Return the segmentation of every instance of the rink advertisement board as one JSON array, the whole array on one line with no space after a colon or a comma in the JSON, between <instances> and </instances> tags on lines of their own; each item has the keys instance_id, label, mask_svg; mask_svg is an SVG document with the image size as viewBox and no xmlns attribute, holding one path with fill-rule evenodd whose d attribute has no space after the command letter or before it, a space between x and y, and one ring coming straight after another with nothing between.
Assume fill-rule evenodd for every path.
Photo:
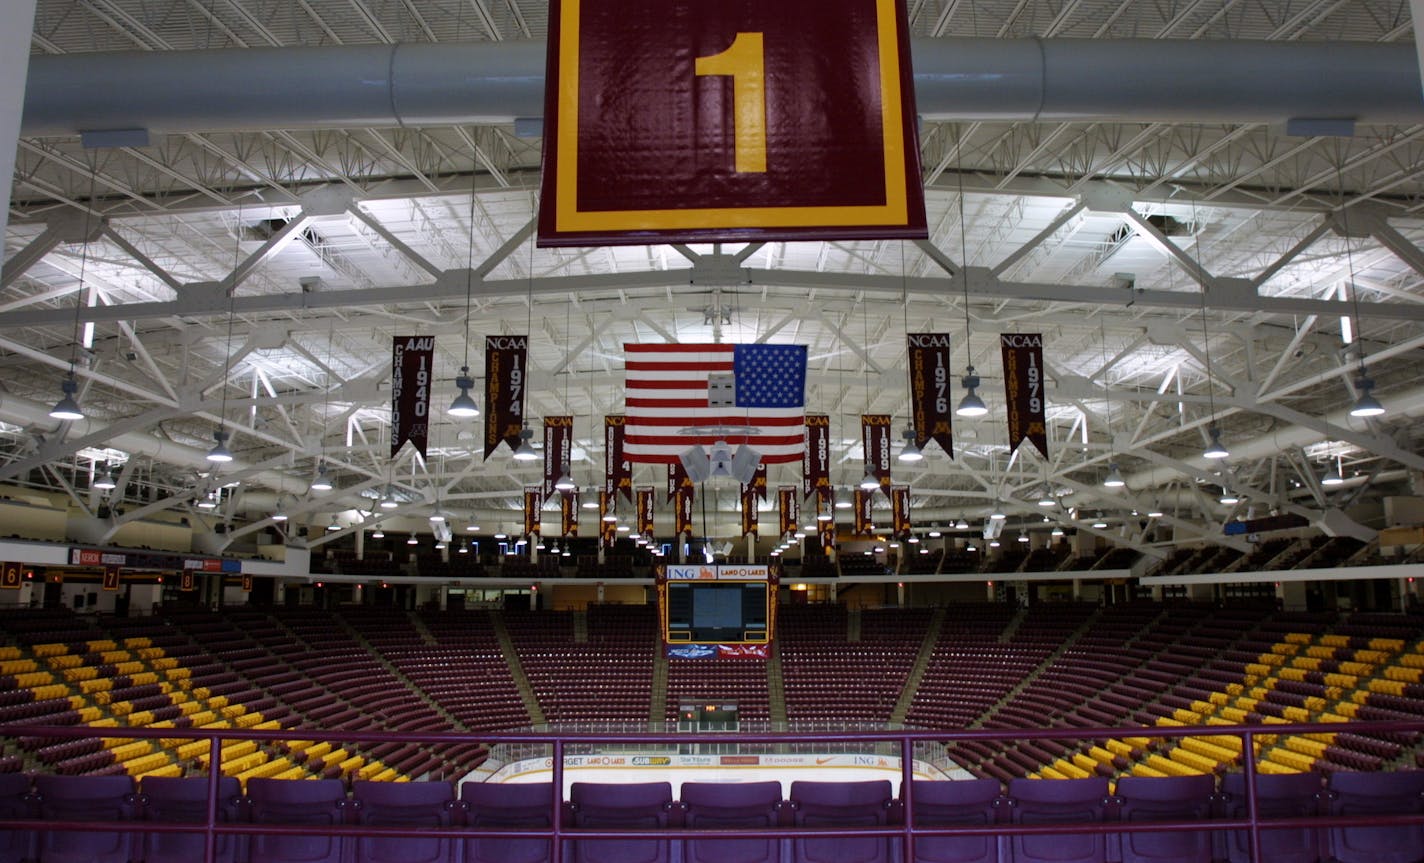
<instances>
[{"instance_id":1,"label":"rink advertisement board","mask_svg":"<svg viewBox=\"0 0 1424 863\"><path fill-rule=\"evenodd\" d=\"M667 657L680 659L723 658L767 659L774 629L777 580L774 569L764 564L667 564L657 568L655 579L660 622Z\"/></svg>"},{"instance_id":2,"label":"rink advertisement board","mask_svg":"<svg viewBox=\"0 0 1424 863\"><path fill-rule=\"evenodd\" d=\"M579 246L699 241L927 238L905 4L902 0L726 0L555 0L550 4L544 124L543 185L538 233L539 246Z\"/></svg>"}]
</instances>

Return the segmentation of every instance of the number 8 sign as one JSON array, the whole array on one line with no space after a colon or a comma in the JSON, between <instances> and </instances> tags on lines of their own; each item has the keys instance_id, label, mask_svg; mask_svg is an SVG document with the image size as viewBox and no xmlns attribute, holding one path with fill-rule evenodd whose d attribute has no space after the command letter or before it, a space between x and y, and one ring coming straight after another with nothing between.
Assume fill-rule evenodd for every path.
<instances>
[{"instance_id":1,"label":"number 8 sign","mask_svg":"<svg viewBox=\"0 0 1424 863\"><path fill-rule=\"evenodd\" d=\"M894 238L924 238L926 233L904 0L556 0L551 4L544 138L544 178L539 230L539 245L558 246L684 241Z\"/></svg>"}]
</instances>

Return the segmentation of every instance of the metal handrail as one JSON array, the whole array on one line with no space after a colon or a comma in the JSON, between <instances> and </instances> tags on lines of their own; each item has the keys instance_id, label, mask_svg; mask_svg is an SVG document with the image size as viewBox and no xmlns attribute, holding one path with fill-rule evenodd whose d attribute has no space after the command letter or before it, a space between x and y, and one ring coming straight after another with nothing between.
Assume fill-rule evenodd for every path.
<instances>
[{"instance_id":1,"label":"metal handrail","mask_svg":"<svg viewBox=\"0 0 1424 863\"><path fill-rule=\"evenodd\" d=\"M1260 815L1256 791L1255 737L1350 731L1365 734L1424 731L1424 721L1370 722L1243 725L1004 729L946 729L787 733L700 732L615 734L592 732L506 732L502 733L150 728L97 728L90 726L5 726L0 735L64 738L190 739L210 741L206 822L64 822L63 830L205 834L205 863L214 861L218 835L326 835L338 837L542 838L551 839L551 863L562 863L563 840L635 838L816 838L901 837L905 861L913 861L915 837L1113 834L1117 833L1248 830L1252 860L1261 861L1262 828L1376 826L1393 826L1424 823L1424 815L1376 815L1267 818ZM903 824L883 827L700 829L674 827L651 829L568 829L563 823L564 748L570 744L616 743L621 744L725 743L731 741L750 744L867 743L896 742L901 750ZM315 737L334 742L544 744L552 746L552 826L547 829L476 829L460 827L380 827L369 825L300 825L227 823L218 819L221 746L227 740L307 740ZM1111 821L1058 824L998 824L924 828L915 824L913 801L914 744L940 744L962 740L1097 739L1124 737L1183 738L1196 736L1234 736L1242 738L1247 817L1198 821ZM56 829L53 820L5 820L8 829L47 831Z\"/></svg>"}]
</instances>

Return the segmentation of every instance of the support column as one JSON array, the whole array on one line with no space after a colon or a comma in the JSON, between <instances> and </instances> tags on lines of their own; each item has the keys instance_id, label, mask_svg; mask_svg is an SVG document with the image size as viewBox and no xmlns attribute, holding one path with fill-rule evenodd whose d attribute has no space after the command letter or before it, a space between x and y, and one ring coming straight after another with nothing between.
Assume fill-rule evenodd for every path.
<instances>
[{"instance_id":1,"label":"support column","mask_svg":"<svg viewBox=\"0 0 1424 863\"><path fill-rule=\"evenodd\" d=\"M3 180L4 207L0 207L0 241L7 230L11 186L23 109L30 53L30 40L33 32L36 0L7 0L0 8L0 176Z\"/></svg>"}]
</instances>

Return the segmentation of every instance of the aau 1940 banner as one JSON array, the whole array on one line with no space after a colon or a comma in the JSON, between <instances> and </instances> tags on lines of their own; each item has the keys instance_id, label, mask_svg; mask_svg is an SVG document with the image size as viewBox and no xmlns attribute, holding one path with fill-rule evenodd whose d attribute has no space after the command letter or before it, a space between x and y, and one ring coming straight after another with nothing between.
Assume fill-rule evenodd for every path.
<instances>
[{"instance_id":1,"label":"aau 1940 banner","mask_svg":"<svg viewBox=\"0 0 1424 863\"><path fill-rule=\"evenodd\" d=\"M393 458L406 441L410 441L422 457L426 457L429 427L429 409L434 346L434 338L414 336L393 338L392 371L392 420L391 454Z\"/></svg>"}]
</instances>

